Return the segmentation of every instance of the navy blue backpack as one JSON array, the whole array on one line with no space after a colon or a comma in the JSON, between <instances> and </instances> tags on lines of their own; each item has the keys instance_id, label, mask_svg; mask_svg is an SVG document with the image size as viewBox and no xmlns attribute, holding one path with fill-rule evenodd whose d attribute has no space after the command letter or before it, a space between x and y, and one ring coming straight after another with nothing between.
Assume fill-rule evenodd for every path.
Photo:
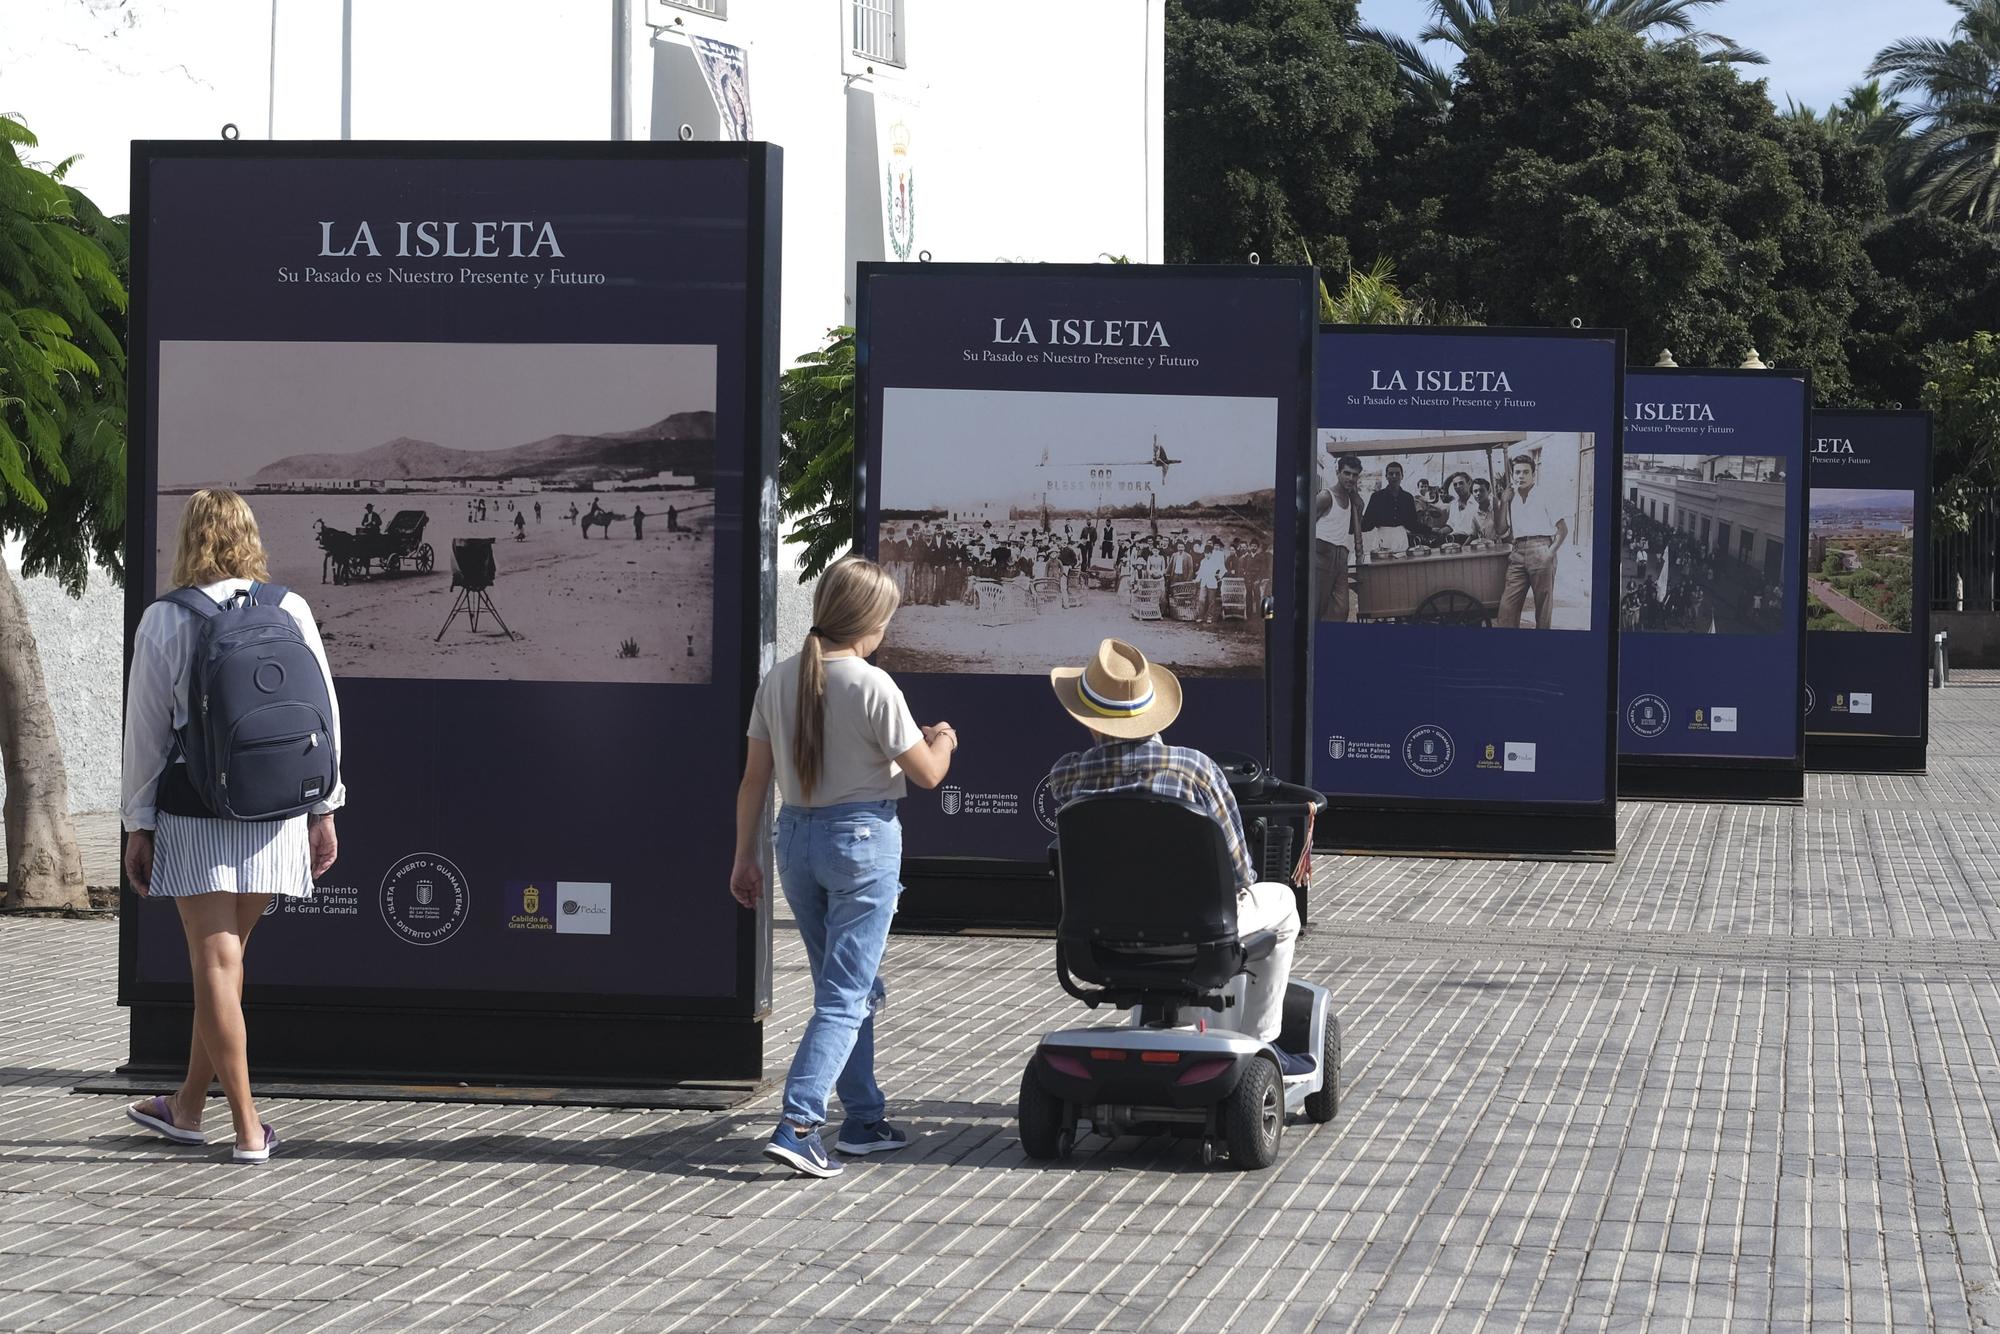
<instances>
[{"instance_id":1,"label":"navy blue backpack","mask_svg":"<svg viewBox=\"0 0 2000 1334\"><path fill-rule=\"evenodd\" d=\"M175 734L182 766L169 765L168 783L182 779L207 815L243 821L273 821L304 813L328 796L337 776L330 693L318 662L289 612L280 606L288 591L282 586L256 583L221 606L197 588L176 589L159 599L193 612L201 621L189 675L189 719ZM175 804L163 791L160 808L176 814Z\"/></svg>"}]
</instances>

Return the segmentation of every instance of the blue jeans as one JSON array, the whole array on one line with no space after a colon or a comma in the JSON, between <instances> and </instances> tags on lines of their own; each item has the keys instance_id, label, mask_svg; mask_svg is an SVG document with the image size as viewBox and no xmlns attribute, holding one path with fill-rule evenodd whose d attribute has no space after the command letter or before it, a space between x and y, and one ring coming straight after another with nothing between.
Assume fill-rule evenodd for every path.
<instances>
[{"instance_id":1,"label":"blue jeans","mask_svg":"<svg viewBox=\"0 0 2000 1334\"><path fill-rule=\"evenodd\" d=\"M784 1118L796 1126L814 1127L825 1123L829 1090L837 1092L848 1119L868 1123L882 1120L886 1103L874 1077L873 1011L886 994L879 970L900 888L902 833L893 802L868 802L813 808L783 807L776 829L776 863L784 892L806 947L814 988L814 1009L789 1069L783 1105Z\"/></svg>"}]
</instances>

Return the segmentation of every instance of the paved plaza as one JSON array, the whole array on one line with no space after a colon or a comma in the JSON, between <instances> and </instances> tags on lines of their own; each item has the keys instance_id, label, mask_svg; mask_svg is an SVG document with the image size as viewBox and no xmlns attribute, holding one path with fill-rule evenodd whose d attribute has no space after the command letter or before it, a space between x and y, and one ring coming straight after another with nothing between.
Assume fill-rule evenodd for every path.
<instances>
[{"instance_id":1,"label":"paved plaza","mask_svg":"<svg viewBox=\"0 0 2000 1334\"><path fill-rule=\"evenodd\" d=\"M257 1170L133 1134L116 1099L68 1091L123 1059L111 923L0 919L0 1330L864 1330L903 1326L1143 1330L1966 1329L2000 1324L2000 1051L2000 674L1964 674L1935 699L1929 777L1814 776L1805 808L1630 803L1621 811L1621 856L1611 865L1379 859L1323 859L1297 971L1332 985L1347 1042L1344 1108L1331 1126L1290 1125L1279 1166L1261 1174L1202 1169L1188 1144L1090 1140L1064 1165L1029 1164L1011 1120L1018 1072L1037 1035L1083 1013L1057 989L1047 941L897 937L890 945L883 1081L916 1143L824 1183L787 1177L757 1154L778 1106L771 1092L731 1114L344 1102L270 1102L285 1156ZM803 954L781 925L770 1068L782 1069L807 1004Z\"/></svg>"}]
</instances>

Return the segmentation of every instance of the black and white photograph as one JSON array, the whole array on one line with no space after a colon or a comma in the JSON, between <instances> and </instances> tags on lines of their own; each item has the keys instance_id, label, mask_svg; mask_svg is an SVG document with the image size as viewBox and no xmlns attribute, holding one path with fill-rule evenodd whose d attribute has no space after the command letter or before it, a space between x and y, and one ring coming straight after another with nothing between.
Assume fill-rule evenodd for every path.
<instances>
[{"instance_id":1,"label":"black and white photograph","mask_svg":"<svg viewBox=\"0 0 2000 1334\"><path fill-rule=\"evenodd\" d=\"M1592 600L1594 433L1331 428L1319 431L1313 511L1313 555L1318 596L1317 620L1343 623L1402 623L1487 628L1589 630Z\"/></svg>"},{"instance_id":2,"label":"black and white photograph","mask_svg":"<svg viewBox=\"0 0 2000 1334\"><path fill-rule=\"evenodd\" d=\"M158 578L169 579L179 517L189 492L214 485L242 492L257 515L273 580L311 598L336 676L699 684L711 678L714 560L716 348L706 345L166 341L160 346Z\"/></svg>"},{"instance_id":3,"label":"black and white photograph","mask_svg":"<svg viewBox=\"0 0 2000 1334\"><path fill-rule=\"evenodd\" d=\"M1624 630L1705 634L1778 634L1787 626L1784 572L1788 480L1783 459L1775 456L1637 452L1624 456L1620 624Z\"/></svg>"},{"instance_id":4,"label":"black and white photograph","mask_svg":"<svg viewBox=\"0 0 2000 1334\"><path fill-rule=\"evenodd\" d=\"M1258 609L1273 585L1275 398L946 390L890 388L883 409L878 557L895 576L904 602L879 659L888 671L1044 675L1053 665L1087 659L1105 636L1130 641L1155 662L1190 676L1257 675L1263 670L1263 623Z\"/></svg>"}]
</instances>

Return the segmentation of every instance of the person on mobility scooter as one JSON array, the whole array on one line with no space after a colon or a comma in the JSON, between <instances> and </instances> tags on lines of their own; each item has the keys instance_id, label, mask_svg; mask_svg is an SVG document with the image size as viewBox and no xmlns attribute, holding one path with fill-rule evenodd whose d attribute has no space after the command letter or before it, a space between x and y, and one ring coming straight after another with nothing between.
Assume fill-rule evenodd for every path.
<instances>
[{"instance_id":1,"label":"person on mobility scooter","mask_svg":"<svg viewBox=\"0 0 2000 1334\"><path fill-rule=\"evenodd\" d=\"M1056 962L1063 987L1092 1007L1106 1003L1135 1010L1130 1026L1077 1028L1047 1035L1024 1071L1019 1112L1023 1149L1033 1158L1067 1155L1082 1116L1104 1135L1158 1129L1200 1134L1207 1164L1225 1141L1236 1166L1254 1169L1274 1162L1286 1112L1302 1109L1315 1121L1329 1121L1337 1108L1339 1037L1325 990L1288 977L1299 921L1292 885L1258 879L1229 777L1206 753L1166 744L1160 734L1181 710L1180 683L1131 644L1107 638L1086 666L1053 670L1052 687L1065 710L1093 734L1093 746L1057 761L1048 783L1058 807L1056 863L1062 907ZM1274 798L1288 792L1309 816L1324 798L1257 775L1257 791Z\"/></svg>"}]
</instances>

